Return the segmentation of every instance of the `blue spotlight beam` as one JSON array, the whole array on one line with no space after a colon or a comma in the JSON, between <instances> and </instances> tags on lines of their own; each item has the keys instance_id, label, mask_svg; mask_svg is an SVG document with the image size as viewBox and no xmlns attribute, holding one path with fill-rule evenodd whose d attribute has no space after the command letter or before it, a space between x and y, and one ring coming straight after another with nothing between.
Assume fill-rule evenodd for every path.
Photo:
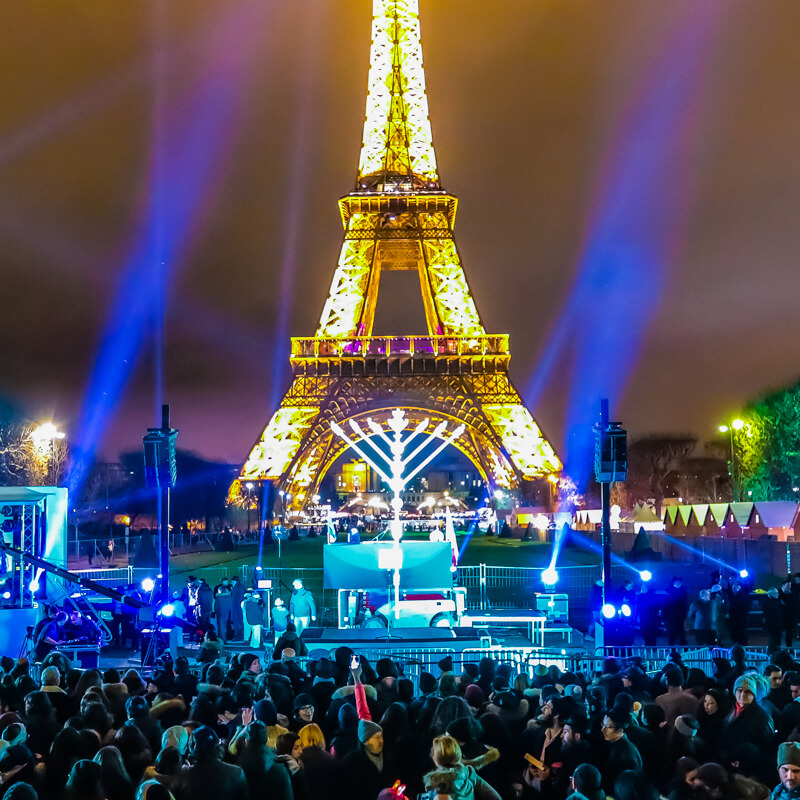
<instances>
[{"instance_id":1,"label":"blue spotlight beam","mask_svg":"<svg viewBox=\"0 0 800 800\"><path fill-rule=\"evenodd\" d=\"M723 5L717 2L691 6L646 73L634 97L629 114L621 119L600 173L572 291L560 313L526 390L526 400L534 408L556 364L562 364L572 354L572 383L565 428L568 432L592 418L598 398L609 396L617 407L642 347L644 337L664 292L688 208L686 185L691 174L689 137L694 107L699 98L704 60ZM566 471L583 492L590 470L591 435L588 428L566 446Z\"/></svg>"},{"instance_id":2,"label":"blue spotlight beam","mask_svg":"<svg viewBox=\"0 0 800 800\"><path fill-rule=\"evenodd\" d=\"M75 466L68 481L71 494L77 493L147 340L160 329L160 318L176 269L186 257L220 173L223 159L232 141L235 124L244 105L242 95L248 70L255 51L256 31L265 30L258 5L250 1L231 12L227 25L219 31L208 59L187 96L172 101L162 125L157 125L150 170L147 202L132 251L122 269L115 298L80 415L75 446Z\"/></svg>"},{"instance_id":3,"label":"blue spotlight beam","mask_svg":"<svg viewBox=\"0 0 800 800\"><path fill-rule=\"evenodd\" d=\"M289 173L285 184L289 186L278 297L273 340L281 346L289 337L289 323L293 302L299 249L304 232L304 209L309 197L308 191L314 172L313 149L309 140L317 132L320 84L317 78L322 72L321 66L326 44L331 40L328 35L330 3L313 4L303 25L304 40L299 43L305 56L296 94L300 99L294 124L291 153L288 161ZM288 368L285 359L273 358L269 393L271 410L277 408L284 390L284 371Z\"/></svg>"},{"instance_id":4,"label":"blue spotlight beam","mask_svg":"<svg viewBox=\"0 0 800 800\"><path fill-rule=\"evenodd\" d=\"M655 531L654 533L662 537L679 548L687 551L699 556L703 559L722 567L735 573L741 577L746 578L748 574L742 575L741 572L747 573L747 570L730 564L712 556L677 539L669 535L662 531Z\"/></svg>"},{"instance_id":5,"label":"blue spotlight beam","mask_svg":"<svg viewBox=\"0 0 800 800\"><path fill-rule=\"evenodd\" d=\"M571 528L569 534L570 539L587 549L600 555L602 564L602 557L603 551L601 545L590 538ZM638 576L640 575L640 570L636 567L612 552L611 557L612 564L626 568Z\"/></svg>"}]
</instances>

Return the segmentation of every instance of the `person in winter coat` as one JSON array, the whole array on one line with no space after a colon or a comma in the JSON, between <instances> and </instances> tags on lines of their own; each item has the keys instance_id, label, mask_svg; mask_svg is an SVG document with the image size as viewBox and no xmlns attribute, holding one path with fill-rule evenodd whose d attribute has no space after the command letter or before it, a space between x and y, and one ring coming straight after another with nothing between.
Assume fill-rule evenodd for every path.
<instances>
[{"instance_id":1,"label":"person in winter coat","mask_svg":"<svg viewBox=\"0 0 800 800\"><path fill-rule=\"evenodd\" d=\"M358 717L357 735L359 743L358 748L344 759L343 766L350 783L348 800L373 800L381 790L392 786L397 777L393 759L393 754L384 749L383 729L372 720L364 686L361 680L362 667L353 656L351 663L351 672L354 682L354 692Z\"/></svg>"},{"instance_id":2,"label":"person in winter coat","mask_svg":"<svg viewBox=\"0 0 800 800\"><path fill-rule=\"evenodd\" d=\"M267 746L268 732L267 726L257 720L250 723L247 728L247 741L237 757L237 765L243 770L249 789L251 798L268 797L272 800L293 800L293 793L288 771L280 763L276 762L274 750Z\"/></svg>"},{"instance_id":3,"label":"person in winter coat","mask_svg":"<svg viewBox=\"0 0 800 800\"><path fill-rule=\"evenodd\" d=\"M786 647L791 649L797 623L797 612L796 597L792 590L792 584L790 580L786 580L782 586L779 595L781 613L782 627L786 642Z\"/></svg>"},{"instance_id":4,"label":"person in winter coat","mask_svg":"<svg viewBox=\"0 0 800 800\"><path fill-rule=\"evenodd\" d=\"M756 701L762 693L759 677L754 673L748 673L738 678L734 685L734 707L728 715L722 729L717 747L719 752L730 762L738 761L738 750L741 743L753 744L763 752L769 751L774 745L774 730L769 715Z\"/></svg>"},{"instance_id":5,"label":"person in winter coat","mask_svg":"<svg viewBox=\"0 0 800 800\"><path fill-rule=\"evenodd\" d=\"M288 623L286 631L278 639L273 650L273 660L278 661L281 657L284 649L291 648L294 652L295 656L300 657L307 655L308 651L305 643L300 637L293 623Z\"/></svg>"},{"instance_id":6,"label":"person in winter coat","mask_svg":"<svg viewBox=\"0 0 800 800\"><path fill-rule=\"evenodd\" d=\"M710 645L714 643L713 620L712 622L713 611L710 592L709 590L702 590L699 595L692 603L689 609L688 616L688 621L690 626L694 633L695 639L695 643L699 646Z\"/></svg>"},{"instance_id":7,"label":"person in winter coat","mask_svg":"<svg viewBox=\"0 0 800 800\"><path fill-rule=\"evenodd\" d=\"M712 624L716 642L720 645L727 640L727 632L728 628L727 617L728 610L726 597L723 593L721 584L717 583L712 586L710 590L712 613Z\"/></svg>"},{"instance_id":8,"label":"person in winter coat","mask_svg":"<svg viewBox=\"0 0 800 800\"><path fill-rule=\"evenodd\" d=\"M778 588L770 588L766 595L761 595L760 602L764 618L764 624L768 637L768 647L778 647L780 643L782 627L782 611Z\"/></svg>"},{"instance_id":9,"label":"person in winter coat","mask_svg":"<svg viewBox=\"0 0 800 800\"><path fill-rule=\"evenodd\" d=\"M445 734L434 739L431 754L436 769L426 774L423 779L426 790L430 791L436 795L448 795L453 800L500 800L500 795L469 766L463 764L461 747L454 738Z\"/></svg>"},{"instance_id":10,"label":"person in winter coat","mask_svg":"<svg viewBox=\"0 0 800 800\"><path fill-rule=\"evenodd\" d=\"M236 798L236 800L249 800L249 786L242 768L238 766L222 762L220 758L220 745L218 737L214 730L207 726L201 726L192 733L190 745L190 758L192 765L181 770L173 785L173 794L177 800L195 800L202 797L213 798Z\"/></svg>"},{"instance_id":11,"label":"person in winter coat","mask_svg":"<svg viewBox=\"0 0 800 800\"><path fill-rule=\"evenodd\" d=\"M661 602L652 589L649 582L643 582L638 595L636 597L636 606L640 630L645 646L653 646L657 645L657 639L660 623Z\"/></svg>"},{"instance_id":12,"label":"person in winter coat","mask_svg":"<svg viewBox=\"0 0 800 800\"><path fill-rule=\"evenodd\" d=\"M289 612L297 630L298 635L301 635L303 630L312 622L316 622L316 606L312 593L304 587L302 580L296 579L293 583L293 591L290 603Z\"/></svg>"},{"instance_id":13,"label":"person in winter coat","mask_svg":"<svg viewBox=\"0 0 800 800\"><path fill-rule=\"evenodd\" d=\"M680 577L675 576L672 583L667 592L667 597L663 607L663 615L667 631L669 644L687 645L684 627L688 606L688 597L687 592ZM613 791L613 783L610 787Z\"/></svg>"},{"instance_id":14,"label":"person in winter coat","mask_svg":"<svg viewBox=\"0 0 800 800\"><path fill-rule=\"evenodd\" d=\"M203 577L200 582L197 588L197 606L198 624L201 629L206 630L210 622L213 611L213 591L211 587Z\"/></svg>"},{"instance_id":15,"label":"person in winter coat","mask_svg":"<svg viewBox=\"0 0 800 800\"><path fill-rule=\"evenodd\" d=\"M239 579L238 575L234 575L231 582L231 591L232 607L231 614L233 633L233 639L238 640L243 639L243 604L246 591L243 582Z\"/></svg>"},{"instance_id":16,"label":"person in winter coat","mask_svg":"<svg viewBox=\"0 0 800 800\"><path fill-rule=\"evenodd\" d=\"M794 742L784 742L778 747L777 762L778 772L781 783L773 791L771 800L795 800L800 797L800 747Z\"/></svg>"},{"instance_id":17,"label":"person in winter coat","mask_svg":"<svg viewBox=\"0 0 800 800\"><path fill-rule=\"evenodd\" d=\"M748 642L748 619L751 603L751 598L747 589L737 582L732 587L728 603L730 632L732 640L738 645L747 646Z\"/></svg>"},{"instance_id":18,"label":"person in winter coat","mask_svg":"<svg viewBox=\"0 0 800 800\"><path fill-rule=\"evenodd\" d=\"M616 779L624 770L632 770L638 773L642 772L643 768L642 760L638 751L626 735L626 729L631 722L629 713L614 709L610 709L605 715L602 726L602 735L605 742L605 749L602 760L601 773L603 777L603 787L607 793L612 793Z\"/></svg>"}]
</instances>

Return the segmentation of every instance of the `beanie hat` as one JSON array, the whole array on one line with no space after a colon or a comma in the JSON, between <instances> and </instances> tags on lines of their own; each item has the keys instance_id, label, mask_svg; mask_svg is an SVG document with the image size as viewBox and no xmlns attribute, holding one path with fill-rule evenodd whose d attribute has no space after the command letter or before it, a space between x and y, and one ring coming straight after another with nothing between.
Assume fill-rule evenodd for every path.
<instances>
[{"instance_id":1,"label":"beanie hat","mask_svg":"<svg viewBox=\"0 0 800 800\"><path fill-rule=\"evenodd\" d=\"M453 668L453 664L452 657L448 655L441 659L437 663L442 672L451 672Z\"/></svg>"},{"instance_id":2,"label":"beanie hat","mask_svg":"<svg viewBox=\"0 0 800 800\"><path fill-rule=\"evenodd\" d=\"M212 752L219 747L219 739L215 731L210 727L204 725L194 730L191 737L191 751L195 754L206 754Z\"/></svg>"},{"instance_id":3,"label":"beanie hat","mask_svg":"<svg viewBox=\"0 0 800 800\"><path fill-rule=\"evenodd\" d=\"M376 734L382 732L382 729L380 725L370 720L360 719L358 725L358 738L361 743L364 744Z\"/></svg>"},{"instance_id":4,"label":"beanie hat","mask_svg":"<svg viewBox=\"0 0 800 800\"><path fill-rule=\"evenodd\" d=\"M357 728L358 718L356 708L352 705L348 703L343 703L339 708L337 716L340 730L350 731L353 732Z\"/></svg>"},{"instance_id":5,"label":"beanie hat","mask_svg":"<svg viewBox=\"0 0 800 800\"><path fill-rule=\"evenodd\" d=\"M435 691L438 685L437 681L433 674L429 672L424 671L420 673L419 684L419 689L424 694L429 694Z\"/></svg>"},{"instance_id":6,"label":"beanie hat","mask_svg":"<svg viewBox=\"0 0 800 800\"><path fill-rule=\"evenodd\" d=\"M753 674L746 674L739 677L734 684L734 695L741 688L753 694L754 698L756 697L758 687Z\"/></svg>"},{"instance_id":7,"label":"beanie hat","mask_svg":"<svg viewBox=\"0 0 800 800\"><path fill-rule=\"evenodd\" d=\"M313 698L310 694L306 693L299 693L296 698L293 705L293 711L296 711L303 707L308 706L316 706Z\"/></svg>"},{"instance_id":8,"label":"beanie hat","mask_svg":"<svg viewBox=\"0 0 800 800\"><path fill-rule=\"evenodd\" d=\"M391 677L398 678L399 674L396 666L390 658L385 657L380 659L376 663L376 671L379 678Z\"/></svg>"},{"instance_id":9,"label":"beanie hat","mask_svg":"<svg viewBox=\"0 0 800 800\"><path fill-rule=\"evenodd\" d=\"M485 702L485 696L481 687L476 684L470 684L466 688L464 697L467 703L473 708L479 708Z\"/></svg>"},{"instance_id":10,"label":"beanie hat","mask_svg":"<svg viewBox=\"0 0 800 800\"><path fill-rule=\"evenodd\" d=\"M790 765L800 767L800 746L795 742L784 742L779 746L777 756L777 766Z\"/></svg>"},{"instance_id":11,"label":"beanie hat","mask_svg":"<svg viewBox=\"0 0 800 800\"><path fill-rule=\"evenodd\" d=\"M276 725L278 720L276 706L271 700L265 698L260 700L256 703L254 708L255 712L255 718L269 727Z\"/></svg>"},{"instance_id":12,"label":"beanie hat","mask_svg":"<svg viewBox=\"0 0 800 800\"><path fill-rule=\"evenodd\" d=\"M578 684L570 684L564 687L564 695L567 697L572 697L573 699L580 700L583 695L583 691L582 687Z\"/></svg>"},{"instance_id":13,"label":"beanie hat","mask_svg":"<svg viewBox=\"0 0 800 800\"><path fill-rule=\"evenodd\" d=\"M602 665L602 670L604 674L617 674L621 672L621 667L619 663L614 657L608 657L603 660Z\"/></svg>"},{"instance_id":14,"label":"beanie hat","mask_svg":"<svg viewBox=\"0 0 800 800\"><path fill-rule=\"evenodd\" d=\"M699 724L697 720L688 715L682 715L677 717L674 724L677 731L682 735L688 737L692 737L696 735L699 728Z\"/></svg>"}]
</instances>

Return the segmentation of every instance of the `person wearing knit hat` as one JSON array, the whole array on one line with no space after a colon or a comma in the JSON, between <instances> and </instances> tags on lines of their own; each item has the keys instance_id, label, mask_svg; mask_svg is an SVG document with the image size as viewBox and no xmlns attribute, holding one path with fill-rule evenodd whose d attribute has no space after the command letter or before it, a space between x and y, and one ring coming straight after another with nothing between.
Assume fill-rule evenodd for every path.
<instances>
[{"instance_id":1,"label":"person wearing knit hat","mask_svg":"<svg viewBox=\"0 0 800 800\"><path fill-rule=\"evenodd\" d=\"M453 664L452 657L448 655L439 660L437 663L442 673L452 672L453 668Z\"/></svg>"},{"instance_id":2,"label":"person wearing knit hat","mask_svg":"<svg viewBox=\"0 0 800 800\"><path fill-rule=\"evenodd\" d=\"M764 752L773 747L774 733L772 723L767 713L757 702L757 694L760 688L752 672L739 676L734 685L734 708L726 718L717 743L718 750L726 760L737 761L736 752L742 742L749 742Z\"/></svg>"},{"instance_id":3,"label":"person wearing knit hat","mask_svg":"<svg viewBox=\"0 0 800 800\"><path fill-rule=\"evenodd\" d=\"M391 786L397 776L394 764L390 763L393 754L384 752L383 728L372 720L366 696L365 687L361 680L362 670L362 662L357 659L351 659L351 671L357 711L359 718L357 729L358 747L346 756L342 764L349 778L348 795L349 800L375 800L380 791Z\"/></svg>"},{"instance_id":4,"label":"person wearing knit hat","mask_svg":"<svg viewBox=\"0 0 800 800\"><path fill-rule=\"evenodd\" d=\"M784 742L779 746L777 756L777 764L780 783L774 790L772 796L773 800L794 800L800 797L800 746L795 742Z\"/></svg>"},{"instance_id":5,"label":"person wearing knit hat","mask_svg":"<svg viewBox=\"0 0 800 800\"><path fill-rule=\"evenodd\" d=\"M755 673L749 673L739 677L734 684L734 695L739 705L744 705L757 699L758 688L757 677ZM740 690L752 694L752 700L747 700L743 701L739 699Z\"/></svg>"},{"instance_id":6,"label":"person wearing knit hat","mask_svg":"<svg viewBox=\"0 0 800 800\"><path fill-rule=\"evenodd\" d=\"M420 692L423 696L435 693L438 686L438 681L432 673L425 671L420 673L419 684L419 688Z\"/></svg>"},{"instance_id":7,"label":"person wearing knit hat","mask_svg":"<svg viewBox=\"0 0 800 800\"><path fill-rule=\"evenodd\" d=\"M476 684L471 684L466 687L464 698L470 707L477 710L480 709L485 701L485 696L483 690Z\"/></svg>"},{"instance_id":8,"label":"person wearing knit hat","mask_svg":"<svg viewBox=\"0 0 800 800\"><path fill-rule=\"evenodd\" d=\"M380 725L371 720L361 719L358 721L357 734L359 740L361 744L366 746L373 737L380 735L381 739L381 746L379 752L382 750L382 729ZM377 741L373 743L373 748L378 750Z\"/></svg>"}]
</instances>

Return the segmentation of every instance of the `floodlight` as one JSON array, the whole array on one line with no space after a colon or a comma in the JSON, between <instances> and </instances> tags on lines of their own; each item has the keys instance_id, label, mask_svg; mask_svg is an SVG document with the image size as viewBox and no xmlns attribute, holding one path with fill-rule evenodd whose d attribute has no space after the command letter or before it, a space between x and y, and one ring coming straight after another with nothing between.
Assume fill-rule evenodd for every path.
<instances>
[{"instance_id":1,"label":"floodlight","mask_svg":"<svg viewBox=\"0 0 800 800\"><path fill-rule=\"evenodd\" d=\"M606 619L612 619L616 614L616 609L611 603L607 603L602 606L601 612Z\"/></svg>"},{"instance_id":2,"label":"floodlight","mask_svg":"<svg viewBox=\"0 0 800 800\"><path fill-rule=\"evenodd\" d=\"M747 569L744 569L740 570L739 575L743 579L748 577L749 573Z\"/></svg>"},{"instance_id":3,"label":"floodlight","mask_svg":"<svg viewBox=\"0 0 800 800\"><path fill-rule=\"evenodd\" d=\"M159 612L162 617L166 617L168 618L173 616L175 612L175 606L170 603L163 605Z\"/></svg>"},{"instance_id":4,"label":"floodlight","mask_svg":"<svg viewBox=\"0 0 800 800\"><path fill-rule=\"evenodd\" d=\"M649 582L652 578L652 573L648 570L643 570L639 573L640 579L644 582Z\"/></svg>"},{"instance_id":5,"label":"floodlight","mask_svg":"<svg viewBox=\"0 0 800 800\"><path fill-rule=\"evenodd\" d=\"M558 573L555 568L551 566L546 569L542 572L541 578L543 583L547 586L553 586L558 582L559 578Z\"/></svg>"},{"instance_id":6,"label":"floodlight","mask_svg":"<svg viewBox=\"0 0 800 800\"><path fill-rule=\"evenodd\" d=\"M626 603L622 603L620 610L624 617L630 617L632 613L630 606Z\"/></svg>"},{"instance_id":7,"label":"floodlight","mask_svg":"<svg viewBox=\"0 0 800 800\"><path fill-rule=\"evenodd\" d=\"M155 587L155 581L151 577L147 577L142 580L141 585L141 589L145 592L152 592Z\"/></svg>"}]
</instances>

